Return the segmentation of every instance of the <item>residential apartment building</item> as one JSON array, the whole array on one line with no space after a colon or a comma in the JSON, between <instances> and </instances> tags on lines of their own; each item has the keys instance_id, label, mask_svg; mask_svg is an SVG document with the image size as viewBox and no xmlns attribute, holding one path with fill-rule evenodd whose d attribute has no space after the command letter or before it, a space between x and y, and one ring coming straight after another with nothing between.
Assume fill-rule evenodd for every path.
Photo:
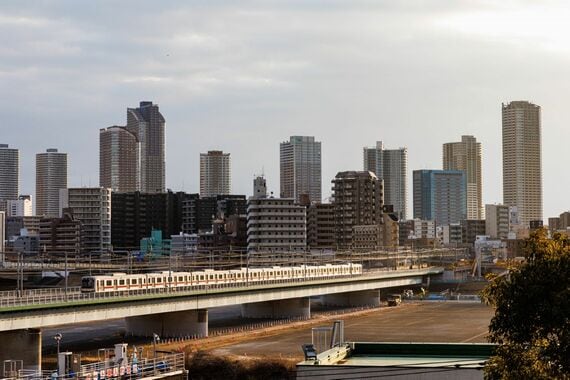
<instances>
[{"instance_id":1,"label":"residential apartment building","mask_svg":"<svg viewBox=\"0 0 570 380\"><path fill-rule=\"evenodd\" d=\"M40 153L36 155L36 215L50 217L58 217L60 213L59 196L60 190L67 188L67 171L68 167L67 154L52 148L53 149L47 149L45 153Z\"/></svg>"},{"instance_id":2,"label":"residential apartment building","mask_svg":"<svg viewBox=\"0 0 570 380\"><path fill-rule=\"evenodd\" d=\"M165 119L159 110L159 106L149 101L141 101L139 108L127 108L127 122L126 129L134 135L135 135L140 145L140 157L139 161L140 179L140 186L139 190L144 193L162 193L166 191L165 180Z\"/></svg>"},{"instance_id":3,"label":"residential apartment building","mask_svg":"<svg viewBox=\"0 0 570 380\"><path fill-rule=\"evenodd\" d=\"M462 231L462 240L464 244L469 244L471 245L475 243L477 236L486 236L486 220L467 219L465 220L461 220L460 223Z\"/></svg>"},{"instance_id":4,"label":"residential apartment building","mask_svg":"<svg viewBox=\"0 0 570 380\"><path fill-rule=\"evenodd\" d=\"M514 101L502 106L502 132L503 154L503 203L508 206L517 206L521 223L525 228L529 227L530 221L543 219L542 210L543 205L542 194L541 140L541 110L539 106L526 101Z\"/></svg>"},{"instance_id":5,"label":"residential apartment building","mask_svg":"<svg viewBox=\"0 0 570 380\"><path fill-rule=\"evenodd\" d=\"M40 222L41 216L19 216L17 217L6 217L6 238L9 239L16 236L20 236L23 229L25 229L29 235L37 235L39 232Z\"/></svg>"},{"instance_id":6,"label":"residential apartment building","mask_svg":"<svg viewBox=\"0 0 570 380\"><path fill-rule=\"evenodd\" d=\"M463 171L445 170L417 170L413 172L413 188L414 218L425 220L435 220L437 226L457 223L461 220L466 219L467 212L466 193L466 176Z\"/></svg>"},{"instance_id":7,"label":"residential apartment building","mask_svg":"<svg viewBox=\"0 0 570 380\"><path fill-rule=\"evenodd\" d=\"M435 221L431 220L412 219L399 222L399 245L401 246L412 245L413 241L415 246L430 245L436 238L436 228ZM418 242L421 244L416 244Z\"/></svg>"},{"instance_id":8,"label":"residential apartment building","mask_svg":"<svg viewBox=\"0 0 570 380\"><path fill-rule=\"evenodd\" d=\"M306 216L306 206L296 205L294 198L279 198L267 197L264 177L259 177L254 180L254 195L248 199L247 216L247 251L287 252L292 251L305 250L307 245Z\"/></svg>"},{"instance_id":9,"label":"residential apartment building","mask_svg":"<svg viewBox=\"0 0 570 380\"><path fill-rule=\"evenodd\" d=\"M460 170L465 172L466 177L467 195L466 199L467 203L467 219L484 219L484 212L482 198L482 174L481 151L481 145L474 136L461 136L461 142L453 142L443 144L443 170Z\"/></svg>"},{"instance_id":10,"label":"residential apartment building","mask_svg":"<svg viewBox=\"0 0 570 380\"><path fill-rule=\"evenodd\" d=\"M351 249L353 241L353 227L364 225L378 225L382 223L383 205L383 182L374 173L367 171L348 171L344 172L339 172L332 181L333 198L336 244L338 249Z\"/></svg>"},{"instance_id":11,"label":"residential apartment building","mask_svg":"<svg viewBox=\"0 0 570 380\"><path fill-rule=\"evenodd\" d=\"M19 194L19 150L14 148L9 148L9 144L0 144L0 211L6 211L6 201L17 199Z\"/></svg>"},{"instance_id":12,"label":"residential apartment building","mask_svg":"<svg viewBox=\"0 0 570 380\"><path fill-rule=\"evenodd\" d=\"M17 199L11 200L6 201L7 216L11 217L22 216L33 216L33 207L32 200L30 195L20 195Z\"/></svg>"},{"instance_id":13,"label":"residential apartment building","mask_svg":"<svg viewBox=\"0 0 570 380\"><path fill-rule=\"evenodd\" d=\"M497 204L486 204L485 207L485 234L489 236L492 239L506 239L510 231L509 212L509 206Z\"/></svg>"},{"instance_id":14,"label":"residential apartment building","mask_svg":"<svg viewBox=\"0 0 570 380\"><path fill-rule=\"evenodd\" d=\"M367 147L363 148L363 170L372 172L379 178L383 180L384 186L384 204L393 206L394 212L401 221L407 218L407 169L408 155L407 148L391 149L385 149L382 141L378 141L375 147Z\"/></svg>"},{"instance_id":15,"label":"residential apartment building","mask_svg":"<svg viewBox=\"0 0 570 380\"><path fill-rule=\"evenodd\" d=\"M0 211L0 253L4 253L5 251L5 243L7 239L6 232L6 214L4 211ZM3 257L2 260L3 262Z\"/></svg>"},{"instance_id":16,"label":"residential apartment building","mask_svg":"<svg viewBox=\"0 0 570 380\"><path fill-rule=\"evenodd\" d=\"M220 195L231 194L231 166L230 153L225 153L222 151L213 150L200 154L200 197L210 197Z\"/></svg>"},{"instance_id":17,"label":"residential apartment building","mask_svg":"<svg viewBox=\"0 0 570 380\"><path fill-rule=\"evenodd\" d=\"M60 204L62 208L62 216L64 208L71 211L75 219L80 221L82 225L82 253L105 253L111 251L111 188L72 188L60 190Z\"/></svg>"},{"instance_id":18,"label":"residential apartment building","mask_svg":"<svg viewBox=\"0 0 570 380\"><path fill-rule=\"evenodd\" d=\"M112 126L112 127L100 129L99 139L100 143L99 176L100 174L99 186L103 188L109 188L114 192L132 192L140 190L140 144L137 139L137 135L122 126Z\"/></svg>"},{"instance_id":19,"label":"residential apartment building","mask_svg":"<svg viewBox=\"0 0 570 380\"><path fill-rule=\"evenodd\" d=\"M62 216L63 217L49 218L44 217L40 219L39 238L40 252L50 255L59 255L78 256L81 252L81 222L74 217L72 211L65 209Z\"/></svg>"},{"instance_id":20,"label":"residential apartment building","mask_svg":"<svg viewBox=\"0 0 570 380\"><path fill-rule=\"evenodd\" d=\"M321 202L321 142L315 141L314 136L291 136L289 141L280 143L280 193L282 198L293 198L296 203L299 203L302 194L308 194L310 198L310 202Z\"/></svg>"},{"instance_id":21,"label":"residential apartment building","mask_svg":"<svg viewBox=\"0 0 570 380\"><path fill-rule=\"evenodd\" d=\"M314 203L307 207L307 246L311 249L332 249L336 248L334 212L334 205L330 203Z\"/></svg>"},{"instance_id":22,"label":"residential apartment building","mask_svg":"<svg viewBox=\"0 0 570 380\"><path fill-rule=\"evenodd\" d=\"M151 194L139 192L123 193L111 193L111 200L112 209L111 218L111 239L114 251L139 249L141 239L150 236L153 230L160 230L165 237L179 234L182 230L182 204L187 194L183 193L174 193L170 191L165 193L157 193Z\"/></svg>"}]
</instances>

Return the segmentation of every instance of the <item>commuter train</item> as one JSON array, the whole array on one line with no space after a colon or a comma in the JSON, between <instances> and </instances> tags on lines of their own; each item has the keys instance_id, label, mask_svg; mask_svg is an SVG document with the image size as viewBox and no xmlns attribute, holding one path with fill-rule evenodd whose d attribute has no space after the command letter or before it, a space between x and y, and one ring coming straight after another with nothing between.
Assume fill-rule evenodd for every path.
<instances>
[{"instance_id":1,"label":"commuter train","mask_svg":"<svg viewBox=\"0 0 570 380\"><path fill-rule=\"evenodd\" d=\"M311 266L304 265L298 266L276 266L268 268L244 268L233 270L214 270L208 269L200 271L184 272L175 272L165 271L157 273L136 274L114 273L108 275L90 276L83 277L81 283L81 292L93 292L98 293L147 289L174 288L221 284L259 284L267 282L285 282L297 279L323 279L333 277L357 276L362 274L362 264L347 263L335 265L331 264Z\"/></svg>"}]
</instances>

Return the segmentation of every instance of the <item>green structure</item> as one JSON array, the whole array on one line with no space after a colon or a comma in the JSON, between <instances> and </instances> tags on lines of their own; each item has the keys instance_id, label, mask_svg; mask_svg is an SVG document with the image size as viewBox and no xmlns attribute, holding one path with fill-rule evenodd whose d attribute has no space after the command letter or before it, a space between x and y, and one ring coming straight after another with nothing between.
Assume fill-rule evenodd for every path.
<instances>
[{"instance_id":1,"label":"green structure","mask_svg":"<svg viewBox=\"0 0 570 380\"><path fill-rule=\"evenodd\" d=\"M140 246L140 250L142 254L146 257L155 257L166 256L170 255L171 251L171 239L163 239L161 230L151 230L151 236L146 238L141 239Z\"/></svg>"}]
</instances>

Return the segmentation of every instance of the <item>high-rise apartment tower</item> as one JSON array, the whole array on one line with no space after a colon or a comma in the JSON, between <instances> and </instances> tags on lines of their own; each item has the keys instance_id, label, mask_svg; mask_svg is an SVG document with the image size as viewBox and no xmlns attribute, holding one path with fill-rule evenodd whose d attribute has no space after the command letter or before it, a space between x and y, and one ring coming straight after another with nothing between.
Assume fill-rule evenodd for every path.
<instances>
[{"instance_id":1,"label":"high-rise apartment tower","mask_svg":"<svg viewBox=\"0 0 570 380\"><path fill-rule=\"evenodd\" d=\"M291 136L289 141L280 143L280 189L281 197L286 198L292 198L298 203L302 194L308 194L311 202L321 202L321 142L316 142L313 136Z\"/></svg>"},{"instance_id":2,"label":"high-rise apartment tower","mask_svg":"<svg viewBox=\"0 0 570 380\"><path fill-rule=\"evenodd\" d=\"M407 148L391 149L385 149L383 145L382 141L378 141L375 147L367 147L363 148L363 169L374 173L378 178L383 179L384 185L384 204L393 206L394 212L400 220L407 218L407 163L408 157Z\"/></svg>"},{"instance_id":3,"label":"high-rise apartment tower","mask_svg":"<svg viewBox=\"0 0 570 380\"><path fill-rule=\"evenodd\" d=\"M443 170L460 170L466 173L467 189L467 219L473 219L477 220L484 219L485 216L482 199L482 180L481 145L474 136L462 136L460 142L443 143Z\"/></svg>"},{"instance_id":4,"label":"high-rise apartment tower","mask_svg":"<svg viewBox=\"0 0 570 380\"><path fill-rule=\"evenodd\" d=\"M6 201L17 199L19 194L19 149L9 148L8 144L0 144L0 211L5 210L6 208Z\"/></svg>"},{"instance_id":5,"label":"high-rise apartment tower","mask_svg":"<svg viewBox=\"0 0 570 380\"><path fill-rule=\"evenodd\" d=\"M528 228L531 220L542 220L542 180L541 157L541 107L526 101L514 101L502 106L503 169L503 204L510 206L517 206L521 224Z\"/></svg>"},{"instance_id":6,"label":"high-rise apartment tower","mask_svg":"<svg viewBox=\"0 0 570 380\"><path fill-rule=\"evenodd\" d=\"M140 190L144 193L164 193L166 188L165 181L165 119L159 111L159 106L149 101L142 101L139 108L127 108L127 130L134 134L140 144Z\"/></svg>"},{"instance_id":7,"label":"high-rise apartment tower","mask_svg":"<svg viewBox=\"0 0 570 380\"><path fill-rule=\"evenodd\" d=\"M219 195L231 194L231 167L230 154L222 151L208 151L208 153L200 153L200 197L209 197Z\"/></svg>"},{"instance_id":8,"label":"high-rise apartment tower","mask_svg":"<svg viewBox=\"0 0 570 380\"><path fill-rule=\"evenodd\" d=\"M466 209L466 176L463 171L447 170L415 170L413 173L413 188L414 218L426 220L435 220L437 226L458 223L462 220L466 219L467 210Z\"/></svg>"},{"instance_id":9,"label":"high-rise apartment tower","mask_svg":"<svg viewBox=\"0 0 570 380\"><path fill-rule=\"evenodd\" d=\"M67 169L68 165L66 153L61 153L56 149L47 149L46 153L37 153L36 158L36 215L51 217L59 217L60 210L59 203L59 190L67 188Z\"/></svg>"},{"instance_id":10,"label":"high-rise apartment tower","mask_svg":"<svg viewBox=\"0 0 570 380\"><path fill-rule=\"evenodd\" d=\"M140 154L140 145L135 134L129 131L126 127L118 126L112 126L112 127L100 129L100 178L99 183L102 188L110 188L115 192L133 192L139 190L140 186L140 166L139 162Z\"/></svg>"}]
</instances>

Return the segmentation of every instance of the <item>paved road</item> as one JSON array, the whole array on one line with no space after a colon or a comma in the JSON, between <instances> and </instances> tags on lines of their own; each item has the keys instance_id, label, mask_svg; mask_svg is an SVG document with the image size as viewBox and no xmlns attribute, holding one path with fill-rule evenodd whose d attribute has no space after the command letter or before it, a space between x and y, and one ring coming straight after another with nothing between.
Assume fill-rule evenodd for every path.
<instances>
[{"instance_id":1,"label":"paved road","mask_svg":"<svg viewBox=\"0 0 570 380\"><path fill-rule=\"evenodd\" d=\"M371 314L349 318L345 319L345 339L349 341L417 342L486 342L485 338L493 311L490 307L477 303L429 302L418 304L405 304L399 307L379 309ZM239 343L216 349L212 352L222 355L245 355L252 356L263 355L301 358L300 344L311 342L311 328L291 330L278 334L253 341Z\"/></svg>"}]
</instances>

